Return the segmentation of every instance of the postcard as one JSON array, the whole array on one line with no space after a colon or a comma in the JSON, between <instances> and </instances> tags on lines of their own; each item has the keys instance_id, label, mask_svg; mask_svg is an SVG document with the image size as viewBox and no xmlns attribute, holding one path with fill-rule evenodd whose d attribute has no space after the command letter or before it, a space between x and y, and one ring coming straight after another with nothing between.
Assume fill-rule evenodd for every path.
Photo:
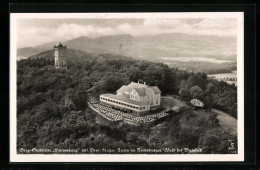
<instances>
[{"instance_id":1,"label":"postcard","mask_svg":"<svg viewBox=\"0 0 260 170\"><path fill-rule=\"evenodd\" d=\"M10 162L213 162L244 161L244 12L155 12L153 13L10 13Z\"/></svg>"}]
</instances>

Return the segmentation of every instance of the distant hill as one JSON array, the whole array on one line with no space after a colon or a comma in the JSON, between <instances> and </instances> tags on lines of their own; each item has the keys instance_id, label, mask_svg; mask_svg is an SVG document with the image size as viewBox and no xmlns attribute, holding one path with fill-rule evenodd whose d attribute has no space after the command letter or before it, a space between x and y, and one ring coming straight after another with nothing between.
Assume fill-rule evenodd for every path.
<instances>
[{"instance_id":1,"label":"distant hill","mask_svg":"<svg viewBox=\"0 0 260 170\"><path fill-rule=\"evenodd\" d=\"M17 55L19 59L23 59L28 57L32 55L38 54L38 53L42 52L41 49L36 48L32 47L24 47L26 48L21 48L17 50Z\"/></svg>"},{"instance_id":2,"label":"distant hill","mask_svg":"<svg viewBox=\"0 0 260 170\"><path fill-rule=\"evenodd\" d=\"M43 51L35 55L30 56L29 58L45 58L50 60L54 60L54 50L45 50L47 51ZM68 49L67 51L67 55L70 57L76 56L76 50L72 49ZM78 51L77 54L78 55L82 56L83 55L87 54L87 53L82 51Z\"/></svg>"},{"instance_id":3,"label":"distant hill","mask_svg":"<svg viewBox=\"0 0 260 170\"><path fill-rule=\"evenodd\" d=\"M105 36L93 39L85 36L80 37L63 42L61 42L69 48L67 49L73 49L75 54L76 49L82 53L93 55L107 54L113 56L130 57L135 59L146 60L154 62L159 62L167 64L171 67L176 67L179 69L187 70L193 72L203 72L211 74L222 73L226 73L236 69L236 38L228 36L223 36L195 35L191 35L176 33L171 33L167 34L134 36L126 34ZM54 45L59 43L57 42L53 42L51 43L47 43L39 46L22 48L17 50L18 56L28 57L31 56L44 56L44 52L49 51L53 51ZM53 54L50 55L53 59Z\"/></svg>"},{"instance_id":4,"label":"distant hill","mask_svg":"<svg viewBox=\"0 0 260 170\"><path fill-rule=\"evenodd\" d=\"M69 62L73 62L77 60L87 59L92 58L97 58L100 56L93 53L89 53L81 50L69 49L67 49L67 57L69 61ZM44 58L51 61L54 61L54 50L45 50L47 51L43 51L35 55L33 55L27 58L33 59L38 58Z\"/></svg>"},{"instance_id":5,"label":"distant hill","mask_svg":"<svg viewBox=\"0 0 260 170\"><path fill-rule=\"evenodd\" d=\"M200 35L191 35L176 33L168 33L170 34L148 35L137 36L133 36L126 34L105 36L93 39L83 36L63 42L63 44L67 45L69 48L76 49L94 53L101 53L106 52L120 54L136 58L140 58L148 60L156 60L160 57L208 57L220 59L236 60L236 38L227 36L223 37L216 36ZM53 43L48 43L38 46L34 47L30 47L18 49L18 56L29 56L34 55L42 51L53 49L53 46L58 43L51 42Z\"/></svg>"},{"instance_id":6,"label":"distant hill","mask_svg":"<svg viewBox=\"0 0 260 170\"><path fill-rule=\"evenodd\" d=\"M122 60L120 59L128 60L132 60L134 59L121 55L117 55L109 53L89 53L81 50L71 49L67 49L67 56L69 63L74 63L88 61L94 61L98 63L102 63L106 60ZM47 50L34 55L28 57L29 59L44 58L51 61L54 61L54 50Z\"/></svg>"}]
</instances>

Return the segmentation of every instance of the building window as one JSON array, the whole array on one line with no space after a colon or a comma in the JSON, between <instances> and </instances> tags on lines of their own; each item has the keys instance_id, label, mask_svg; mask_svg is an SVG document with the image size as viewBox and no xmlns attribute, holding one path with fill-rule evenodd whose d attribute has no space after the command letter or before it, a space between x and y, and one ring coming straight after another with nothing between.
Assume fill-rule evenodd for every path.
<instances>
[{"instance_id":1,"label":"building window","mask_svg":"<svg viewBox=\"0 0 260 170\"><path fill-rule=\"evenodd\" d=\"M158 100L156 100L156 104L158 104Z\"/></svg>"},{"instance_id":2,"label":"building window","mask_svg":"<svg viewBox=\"0 0 260 170\"><path fill-rule=\"evenodd\" d=\"M145 107L142 108L145 109Z\"/></svg>"},{"instance_id":3,"label":"building window","mask_svg":"<svg viewBox=\"0 0 260 170\"><path fill-rule=\"evenodd\" d=\"M153 105L153 101L150 101L150 105Z\"/></svg>"}]
</instances>

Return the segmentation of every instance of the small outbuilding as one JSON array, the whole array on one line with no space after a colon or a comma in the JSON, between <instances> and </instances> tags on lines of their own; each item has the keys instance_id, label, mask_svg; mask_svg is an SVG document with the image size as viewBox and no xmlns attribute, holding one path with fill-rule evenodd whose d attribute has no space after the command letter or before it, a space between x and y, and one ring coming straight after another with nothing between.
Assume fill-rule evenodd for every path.
<instances>
[{"instance_id":1,"label":"small outbuilding","mask_svg":"<svg viewBox=\"0 0 260 170\"><path fill-rule=\"evenodd\" d=\"M204 103L201 101L197 99L192 99L191 102L192 105L198 107L204 107Z\"/></svg>"}]
</instances>

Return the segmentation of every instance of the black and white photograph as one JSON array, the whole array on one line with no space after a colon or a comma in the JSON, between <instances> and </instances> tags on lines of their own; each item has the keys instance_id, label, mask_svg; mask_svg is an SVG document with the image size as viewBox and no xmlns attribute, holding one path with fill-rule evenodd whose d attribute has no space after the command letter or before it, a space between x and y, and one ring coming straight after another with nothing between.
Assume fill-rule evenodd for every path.
<instances>
[{"instance_id":1,"label":"black and white photograph","mask_svg":"<svg viewBox=\"0 0 260 170\"><path fill-rule=\"evenodd\" d=\"M85 162L140 162L231 161L244 161L244 74L243 31L244 27L243 12L219 12L155 13L11 13L10 32L10 148L10 161L19 162Z\"/></svg>"}]
</instances>

